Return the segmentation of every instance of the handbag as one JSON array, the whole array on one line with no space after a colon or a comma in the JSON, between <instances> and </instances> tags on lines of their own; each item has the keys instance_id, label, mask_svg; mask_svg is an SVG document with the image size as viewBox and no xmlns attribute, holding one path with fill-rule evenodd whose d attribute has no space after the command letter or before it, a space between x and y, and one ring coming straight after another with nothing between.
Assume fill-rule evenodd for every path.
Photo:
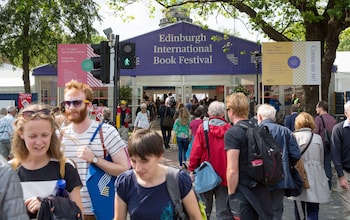
<instances>
[{"instance_id":1,"label":"handbag","mask_svg":"<svg viewBox=\"0 0 350 220\"><path fill-rule=\"evenodd\" d=\"M306 189L310 188L307 176L307 173L304 166L303 160L300 158L297 162L295 166L295 167L299 173L303 181L303 188ZM301 153L301 157L303 155L310 145L312 141L313 137L313 132L311 132L311 136L309 141L308 143Z\"/></svg>"},{"instance_id":2,"label":"handbag","mask_svg":"<svg viewBox=\"0 0 350 220\"><path fill-rule=\"evenodd\" d=\"M195 191L199 193L203 193L211 190L218 186L222 181L221 177L218 175L212 166L209 161L210 159L210 152L209 145L208 132L209 128L208 121L204 121L203 124L206 142L206 148L208 152L208 161L206 161L202 162L200 166L194 170L195 176L195 181L194 185Z\"/></svg>"},{"instance_id":3,"label":"handbag","mask_svg":"<svg viewBox=\"0 0 350 220\"><path fill-rule=\"evenodd\" d=\"M330 132L327 131L324 121L323 117L320 115L321 120L322 120L324 131L324 137L323 144L325 149L329 151L330 151L331 141L331 136Z\"/></svg>"},{"instance_id":4,"label":"handbag","mask_svg":"<svg viewBox=\"0 0 350 220\"><path fill-rule=\"evenodd\" d=\"M209 191L213 189L220 184L222 180L220 176L218 176L211 164L207 161L203 161L199 167L195 169L195 191L199 193L203 193Z\"/></svg>"},{"instance_id":5,"label":"handbag","mask_svg":"<svg viewBox=\"0 0 350 220\"><path fill-rule=\"evenodd\" d=\"M166 106L166 108L163 119L162 126L165 128L172 128L174 123L174 119L171 117L167 117L168 106L167 108Z\"/></svg>"},{"instance_id":6,"label":"handbag","mask_svg":"<svg viewBox=\"0 0 350 220\"><path fill-rule=\"evenodd\" d=\"M114 215L114 201L115 191L114 184L116 177L109 174L104 171L94 164L90 164L88 170L86 184L91 200L92 209L97 219L113 219ZM111 156L107 155L107 151L105 147L102 129L101 129L103 122L102 122L95 131L93 135L90 140L90 144L92 142L98 131L100 135L101 144L104 152L104 159L108 161L112 162Z\"/></svg>"}]
</instances>

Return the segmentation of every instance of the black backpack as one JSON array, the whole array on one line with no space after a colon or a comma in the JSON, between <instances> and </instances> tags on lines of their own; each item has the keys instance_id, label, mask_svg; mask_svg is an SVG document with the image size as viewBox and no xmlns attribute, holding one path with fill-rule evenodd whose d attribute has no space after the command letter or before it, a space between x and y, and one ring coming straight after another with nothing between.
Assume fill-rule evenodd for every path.
<instances>
[{"instance_id":1,"label":"black backpack","mask_svg":"<svg viewBox=\"0 0 350 220\"><path fill-rule=\"evenodd\" d=\"M273 185L283 179L284 175L283 169L282 154L282 150L280 146L274 138L270 133L267 126L255 126L255 128L252 124L244 123L239 123L239 126L247 130L248 154L249 167L248 171L250 178L254 180L249 186L253 187L257 184Z\"/></svg>"},{"instance_id":2,"label":"black backpack","mask_svg":"<svg viewBox=\"0 0 350 220\"><path fill-rule=\"evenodd\" d=\"M41 199L41 206L38 213L37 219L40 220L82 220L82 214L80 209L76 204L76 203L66 197L54 196L50 196L43 198L39 198L40 201Z\"/></svg>"}]
</instances>

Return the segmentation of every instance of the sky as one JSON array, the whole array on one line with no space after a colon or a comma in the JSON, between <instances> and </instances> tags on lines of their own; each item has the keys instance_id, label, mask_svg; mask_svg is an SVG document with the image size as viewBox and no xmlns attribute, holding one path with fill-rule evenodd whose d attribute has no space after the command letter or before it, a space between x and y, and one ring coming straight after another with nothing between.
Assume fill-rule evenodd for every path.
<instances>
[{"instance_id":1,"label":"sky","mask_svg":"<svg viewBox=\"0 0 350 220\"><path fill-rule=\"evenodd\" d=\"M104 36L103 30L108 28L112 28L114 34L119 35L120 41L127 39L147 33L151 32L155 30L159 29L159 23L163 16L161 10L161 6L157 6L157 9L153 16L155 18L151 18L146 6L142 3L135 3L125 8L126 12L131 15L135 16L135 20L130 21L126 23L123 22L122 19L116 17L106 4L107 0L95 0L101 7L100 14L103 18L102 22L94 22L94 28L98 30L100 34ZM229 30L235 30L235 32L240 32L238 37L252 41L267 41L263 37L263 35L256 32L250 31L245 25L243 20L239 19L227 19L222 16L211 16L206 23L209 27L209 29L222 32L226 29ZM189 16L193 19L195 17Z\"/></svg>"}]
</instances>

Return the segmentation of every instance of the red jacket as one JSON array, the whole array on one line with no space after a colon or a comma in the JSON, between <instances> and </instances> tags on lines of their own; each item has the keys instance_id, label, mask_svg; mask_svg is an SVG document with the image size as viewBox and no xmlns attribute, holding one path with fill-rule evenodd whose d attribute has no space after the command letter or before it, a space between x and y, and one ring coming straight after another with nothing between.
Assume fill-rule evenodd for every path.
<instances>
[{"instance_id":1,"label":"red jacket","mask_svg":"<svg viewBox=\"0 0 350 220\"><path fill-rule=\"evenodd\" d=\"M224 149L224 134L232 125L222 118L209 118L209 130L208 134L210 154L210 158L208 161L208 152L206 148L206 141L203 127L203 123L199 125L192 145L192 149L190 154L189 165L189 170L192 171L199 166L202 162L206 161L210 162L217 173L222 179L221 185L227 186L226 173L227 160L226 156L226 152Z\"/></svg>"}]
</instances>

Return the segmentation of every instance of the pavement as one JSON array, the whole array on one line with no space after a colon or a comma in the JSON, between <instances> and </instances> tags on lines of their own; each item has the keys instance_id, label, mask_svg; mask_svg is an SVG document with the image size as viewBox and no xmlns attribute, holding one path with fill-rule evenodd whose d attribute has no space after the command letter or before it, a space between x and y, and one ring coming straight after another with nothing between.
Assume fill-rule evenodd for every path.
<instances>
[{"instance_id":1,"label":"pavement","mask_svg":"<svg viewBox=\"0 0 350 220\"><path fill-rule=\"evenodd\" d=\"M319 219L321 220L338 219L336 220L342 219L342 208L339 196L336 191L332 191L331 198L329 202L324 204L320 204L319 215ZM169 166L173 166L177 167L179 166L178 159L178 151L176 145L171 145L171 149L166 149L161 163ZM294 220L294 202L286 197L284 199L284 207L283 220ZM216 220L215 213L215 208L213 208L213 212L211 216L211 220ZM336 176L334 176L333 189L336 189ZM302 218L302 212L300 209L301 216ZM300 206L300 202L298 205Z\"/></svg>"}]
</instances>

